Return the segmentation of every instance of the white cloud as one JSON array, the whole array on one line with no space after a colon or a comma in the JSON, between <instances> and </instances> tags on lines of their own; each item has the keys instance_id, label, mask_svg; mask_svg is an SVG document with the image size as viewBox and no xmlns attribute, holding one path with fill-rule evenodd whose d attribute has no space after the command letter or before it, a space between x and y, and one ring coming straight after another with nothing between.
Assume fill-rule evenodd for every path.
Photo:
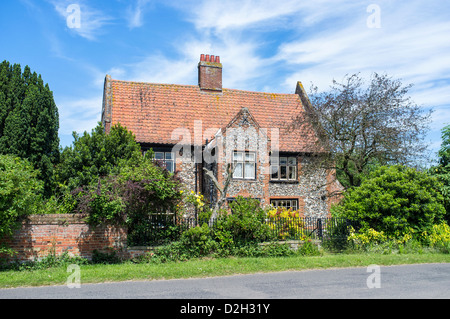
<instances>
[{"instance_id":1,"label":"white cloud","mask_svg":"<svg viewBox=\"0 0 450 319\"><path fill-rule=\"evenodd\" d=\"M287 43L280 45L276 59L282 64L287 64L291 66L293 71L286 78L286 85L294 80L312 81L321 88L327 88L333 78L340 79L346 74L361 72L367 74L374 72L389 74L396 78L401 78L404 83L414 83L419 89L429 83L441 78L449 80L450 65L450 24L444 14L439 14L439 10L431 10L417 2L401 4L397 2L395 7L380 4L382 11L382 27L378 29L371 29L366 26L364 18L349 19L349 23L317 33L313 31L305 37L300 37ZM443 98L433 97L437 102L448 103L447 95L439 94ZM449 88L449 81L441 84L442 89Z\"/></svg>"},{"instance_id":2,"label":"white cloud","mask_svg":"<svg viewBox=\"0 0 450 319\"><path fill-rule=\"evenodd\" d=\"M185 11L188 16L188 20L194 24L197 29L212 29L218 32L247 29L252 28L259 28L266 30L275 28L289 29L296 25L313 25L347 11L356 6L361 6L352 1L348 0L336 2L335 0L321 0L309 1L287 0L281 2L277 0L231 0L227 1L215 0L204 0L202 1L186 1L168 4Z\"/></svg>"},{"instance_id":3,"label":"white cloud","mask_svg":"<svg viewBox=\"0 0 450 319\"><path fill-rule=\"evenodd\" d=\"M263 1L253 1L249 0L239 1L206 1L198 2L198 5L191 9L191 20L198 29L214 28L219 31L230 29L243 28L258 24L293 14L298 10L298 1L283 1L282 4L277 0Z\"/></svg>"},{"instance_id":4,"label":"white cloud","mask_svg":"<svg viewBox=\"0 0 450 319\"><path fill-rule=\"evenodd\" d=\"M134 4L129 6L126 12L126 15L128 23L128 27L131 29L140 27L144 25L143 17L145 10L151 2L151 0L136 0Z\"/></svg>"},{"instance_id":5,"label":"white cloud","mask_svg":"<svg viewBox=\"0 0 450 319\"><path fill-rule=\"evenodd\" d=\"M186 37L183 43L178 41L174 45L174 54L168 56L159 52L143 57L137 62L118 65L106 72L114 78L127 80L157 83L182 84L197 85L198 77L197 67L201 54L206 54L219 55L223 66L223 88L232 88L254 90L258 89L255 79L257 79L268 72L266 66L269 62L259 56L256 52L260 44L250 41L245 42L232 37L224 37L219 41L215 41L208 37L201 39ZM100 73L96 78L100 79Z\"/></svg>"},{"instance_id":6,"label":"white cloud","mask_svg":"<svg viewBox=\"0 0 450 319\"><path fill-rule=\"evenodd\" d=\"M169 58L161 54L153 54L144 58L139 62L120 67L126 70L126 79L136 81L159 83L176 84L188 84L192 82L196 69L196 65L194 61L190 61L188 57L182 57L178 59Z\"/></svg>"},{"instance_id":7,"label":"white cloud","mask_svg":"<svg viewBox=\"0 0 450 319\"><path fill-rule=\"evenodd\" d=\"M97 9L93 8L88 5L83 1L79 1L75 4L79 5L80 11L80 22L81 22L79 26L68 26L68 30L80 36L89 40L96 40L99 35L101 34L103 26L111 22L112 18L107 15L103 12ZM66 0L62 1L52 0L48 0L54 7L60 16L64 18L64 24L68 25L67 21L70 16L75 11L68 11L68 7L73 4L74 4L74 0Z\"/></svg>"}]
</instances>

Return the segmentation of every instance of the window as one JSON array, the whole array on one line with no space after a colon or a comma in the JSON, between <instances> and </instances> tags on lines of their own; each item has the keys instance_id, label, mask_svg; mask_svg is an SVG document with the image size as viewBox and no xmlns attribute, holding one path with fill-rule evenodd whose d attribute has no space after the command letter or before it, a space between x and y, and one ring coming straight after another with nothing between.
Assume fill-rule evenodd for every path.
<instances>
[{"instance_id":1,"label":"window","mask_svg":"<svg viewBox=\"0 0 450 319\"><path fill-rule=\"evenodd\" d=\"M271 180L290 181L297 181L297 161L296 157L271 157L271 164L270 168L271 176Z\"/></svg>"},{"instance_id":2,"label":"window","mask_svg":"<svg viewBox=\"0 0 450 319\"><path fill-rule=\"evenodd\" d=\"M288 209L290 208L295 211L296 210L298 210L298 199L271 199L270 202L271 205L275 207L284 207Z\"/></svg>"},{"instance_id":3,"label":"window","mask_svg":"<svg viewBox=\"0 0 450 319\"><path fill-rule=\"evenodd\" d=\"M251 152L247 152L233 151L233 161L235 169L234 168L233 178L238 179L255 179L256 171L256 157L255 153Z\"/></svg>"},{"instance_id":4,"label":"window","mask_svg":"<svg viewBox=\"0 0 450 319\"><path fill-rule=\"evenodd\" d=\"M155 158L153 158L157 161L160 161L165 165L166 169L170 172L174 172L175 168L175 158L174 153L170 152L155 152Z\"/></svg>"}]
</instances>

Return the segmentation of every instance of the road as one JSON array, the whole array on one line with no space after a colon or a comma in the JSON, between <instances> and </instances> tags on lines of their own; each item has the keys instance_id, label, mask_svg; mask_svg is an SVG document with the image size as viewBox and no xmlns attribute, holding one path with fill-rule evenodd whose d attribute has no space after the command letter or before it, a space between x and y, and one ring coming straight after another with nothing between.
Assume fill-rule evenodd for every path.
<instances>
[{"instance_id":1,"label":"road","mask_svg":"<svg viewBox=\"0 0 450 319\"><path fill-rule=\"evenodd\" d=\"M157 299L264 299L399 299L450 299L450 263L445 264L429 264L373 267L369 268L349 268L318 270L292 271L195 279L161 280L95 284L82 284L82 275L80 288L69 288L64 286L0 289L0 299Z\"/></svg>"}]
</instances>

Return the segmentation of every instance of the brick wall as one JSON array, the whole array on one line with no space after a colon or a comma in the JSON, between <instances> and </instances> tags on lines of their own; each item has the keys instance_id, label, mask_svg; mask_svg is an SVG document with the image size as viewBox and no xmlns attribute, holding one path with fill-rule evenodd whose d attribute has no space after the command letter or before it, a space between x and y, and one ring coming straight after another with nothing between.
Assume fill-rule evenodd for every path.
<instances>
[{"instance_id":1,"label":"brick wall","mask_svg":"<svg viewBox=\"0 0 450 319\"><path fill-rule=\"evenodd\" d=\"M126 228L107 225L96 227L90 226L84 222L85 216L81 215L35 215L29 216L27 220L22 223L22 227L16 231L13 237L7 241L7 244L18 253L14 257L21 261L30 260L37 260L54 252L58 256L66 252L72 256L78 256L91 259L94 250L105 252L112 248L116 251L123 257L127 257L127 232Z\"/></svg>"}]
</instances>

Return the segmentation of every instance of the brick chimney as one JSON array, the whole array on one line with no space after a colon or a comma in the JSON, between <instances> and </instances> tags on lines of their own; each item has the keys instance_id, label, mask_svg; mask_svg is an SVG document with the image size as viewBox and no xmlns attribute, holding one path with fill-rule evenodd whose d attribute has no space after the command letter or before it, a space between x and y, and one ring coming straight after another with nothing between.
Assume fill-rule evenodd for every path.
<instances>
[{"instance_id":1,"label":"brick chimney","mask_svg":"<svg viewBox=\"0 0 450 319\"><path fill-rule=\"evenodd\" d=\"M220 57L218 56L201 54L200 59L198 66L198 80L199 86L202 91L218 92L222 92L222 65L220 62Z\"/></svg>"}]
</instances>

